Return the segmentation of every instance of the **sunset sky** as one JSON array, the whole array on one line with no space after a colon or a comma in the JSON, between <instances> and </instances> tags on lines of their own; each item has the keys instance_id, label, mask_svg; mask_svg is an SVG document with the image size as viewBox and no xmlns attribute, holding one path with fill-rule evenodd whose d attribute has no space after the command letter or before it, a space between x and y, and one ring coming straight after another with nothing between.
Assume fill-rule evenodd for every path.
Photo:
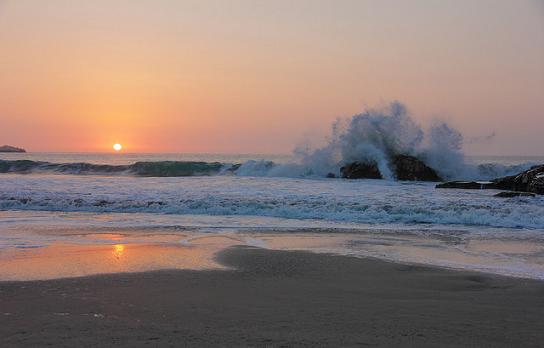
<instances>
[{"instance_id":1,"label":"sunset sky","mask_svg":"<svg viewBox=\"0 0 544 348\"><path fill-rule=\"evenodd\" d=\"M300 141L324 139L334 118L360 113L366 106L377 106L396 99L406 104L419 124L426 125L434 118L445 119L465 135L467 152L472 154L521 155L544 155L544 0L391 1L357 0L324 1L312 0L236 1L101 0L85 1L63 0L0 0L0 143L21 146L31 151L110 151L113 143L121 143L128 152L288 153Z\"/></svg>"}]
</instances>

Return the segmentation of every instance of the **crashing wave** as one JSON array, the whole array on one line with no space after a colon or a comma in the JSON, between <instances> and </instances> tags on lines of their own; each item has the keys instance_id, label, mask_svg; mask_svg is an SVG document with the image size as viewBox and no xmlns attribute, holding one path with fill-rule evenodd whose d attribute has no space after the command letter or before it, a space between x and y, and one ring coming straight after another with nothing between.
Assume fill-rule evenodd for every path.
<instances>
[{"instance_id":1,"label":"crashing wave","mask_svg":"<svg viewBox=\"0 0 544 348\"><path fill-rule=\"evenodd\" d=\"M128 165L104 165L85 163L66 163L62 164L27 160L0 160L0 173L22 173L45 172L72 174L125 175L167 177L233 174L240 176L299 177L339 177L341 167L356 162L375 166L384 179L395 179L393 161L401 154L415 157L437 172L441 178L448 180L486 180L518 173L530 168L534 163L510 166L498 164L487 164L479 165L468 163L462 151L463 135L446 123L438 121L432 123L426 131L413 120L408 110L402 103L395 101L383 108L369 109L348 119L340 119L333 123L330 136L326 145L315 149L300 147L294 150L294 161L289 163L276 163L264 160L258 161L252 160L239 164L230 164L214 162L170 161L148 162L138 162Z\"/></svg>"},{"instance_id":2,"label":"crashing wave","mask_svg":"<svg viewBox=\"0 0 544 348\"><path fill-rule=\"evenodd\" d=\"M340 177L342 167L351 163L365 163L376 167L384 179L395 179L394 162L396 157L406 155L416 157L439 174L439 176L447 180L460 179L485 180L518 173L531 167L534 163L509 166L498 164L489 164L477 165L468 162L462 152L463 138L461 133L446 123L439 121L433 122L427 131L423 130L412 118L406 107L401 103L396 101L383 108L370 109L346 119L340 119L333 123L327 145L314 149L300 147L294 150L295 162L276 165L267 161L252 161L242 164L239 171L242 175L299 177Z\"/></svg>"}]
</instances>

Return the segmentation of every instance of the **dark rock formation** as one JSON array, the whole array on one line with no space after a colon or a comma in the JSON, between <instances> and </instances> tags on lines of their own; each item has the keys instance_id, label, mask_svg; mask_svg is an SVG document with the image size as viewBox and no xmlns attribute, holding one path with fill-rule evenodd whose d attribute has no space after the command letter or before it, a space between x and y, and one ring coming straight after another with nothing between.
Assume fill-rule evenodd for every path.
<instances>
[{"instance_id":1,"label":"dark rock formation","mask_svg":"<svg viewBox=\"0 0 544 348\"><path fill-rule=\"evenodd\" d=\"M533 179L528 185L528 192L530 192L538 194L544 194L544 175L540 176L538 176Z\"/></svg>"},{"instance_id":2,"label":"dark rock formation","mask_svg":"<svg viewBox=\"0 0 544 348\"><path fill-rule=\"evenodd\" d=\"M515 197L535 197L535 194L533 193L528 192L508 191L503 191L505 192L501 192L494 195L494 197L508 198Z\"/></svg>"},{"instance_id":3,"label":"dark rock formation","mask_svg":"<svg viewBox=\"0 0 544 348\"><path fill-rule=\"evenodd\" d=\"M435 171L420 160L415 157L406 155L398 155L393 157L391 164L392 169L395 175L398 180L417 181L440 181L441 179ZM342 178L353 179L361 179L365 178L370 179L381 179L382 175L379 170L376 163L353 162L353 163L348 164L340 169Z\"/></svg>"},{"instance_id":4,"label":"dark rock formation","mask_svg":"<svg viewBox=\"0 0 544 348\"><path fill-rule=\"evenodd\" d=\"M446 182L436 185L436 188L442 188L465 189L474 189L478 190L485 189L497 189L496 185L492 182L484 182L464 181L449 181L451 182Z\"/></svg>"},{"instance_id":5,"label":"dark rock formation","mask_svg":"<svg viewBox=\"0 0 544 348\"><path fill-rule=\"evenodd\" d=\"M8 152L23 153L27 151L23 149L7 145L3 145L5 146L0 146L0 152Z\"/></svg>"},{"instance_id":6,"label":"dark rock formation","mask_svg":"<svg viewBox=\"0 0 544 348\"><path fill-rule=\"evenodd\" d=\"M437 185L436 188L476 189L495 189L512 191L514 192L502 192L496 195L498 197L509 197L520 196L520 193L530 193L523 196L531 196L531 194L544 194L544 165L538 165L516 175L499 178L495 179L490 182L477 182L455 181L442 183Z\"/></svg>"},{"instance_id":7,"label":"dark rock formation","mask_svg":"<svg viewBox=\"0 0 544 348\"><path fill-rule=\"evenodd\" d=\"M440 181L442 180L435 171L420 160L415 157L406 155L398 155L393 158L392 164L397 180L416 181Z\"/></svg>"},{"instance_id":8,"label":"dark rock formation","mask_svg":"<svg viewBox=\"0 0 544 348\"><path fill-rule=\"evenodd\" d=\"M500 178L493 180L493 181L498 189L505 190L526 192L530 192L538 194L544 194L544 165L538 165L540 166L535 166L517 175Z\"/></svg>"},{"instance_id":9,"label":"dark rock formation","mask_svg":"<svg viewBox=\"0 0 544 348\"><path fill-rule=\"evenodd\" d=\"M351 179L382 179L382 176L376 164L376 163L354 162L340 168L341 176L342 178Z\"/></svg>"}]
</instances>

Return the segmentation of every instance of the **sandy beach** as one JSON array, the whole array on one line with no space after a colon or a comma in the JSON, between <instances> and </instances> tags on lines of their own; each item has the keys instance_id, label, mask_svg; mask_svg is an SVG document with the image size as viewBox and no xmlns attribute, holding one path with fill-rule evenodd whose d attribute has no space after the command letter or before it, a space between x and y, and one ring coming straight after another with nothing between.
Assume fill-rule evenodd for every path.
<instances>
[{"instance_id":1,"label":"sandy beach","mask_svg":"<svg viewBox=\"0 0 544 348\"><path fill-rule=\"evenodd\" d=\"M544 0L508 1L344 0L128 1L0 0L0 347L367 347L544 347L544 107Z\"/></svg>"},{"instance_id":2,"label":"sandy beach","mask_svg":"<svg viewBox=\"0 0 544 348\"><path fill-rule=\"evenodd\" d=\"M185 270L114 274L43 281L0 283L0 347L53 346L57 347L124 346L265 346L271 347L330 346L442 346L537 347L544 341L544 282L538 281L391 263L377 260L300 252L274 251L245 247L232 247L218 254L217 260L229 268L225 270L197 271Z\"/></svg>"}]
</instances>

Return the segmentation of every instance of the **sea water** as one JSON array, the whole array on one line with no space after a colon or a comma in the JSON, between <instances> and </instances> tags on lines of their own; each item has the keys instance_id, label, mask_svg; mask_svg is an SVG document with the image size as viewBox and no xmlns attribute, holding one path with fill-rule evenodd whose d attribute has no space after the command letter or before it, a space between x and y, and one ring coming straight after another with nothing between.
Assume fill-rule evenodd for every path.
<instances>
[{"instance_id":1,"label":"sea water","mask_svg":"<svg viewBox=\"0 0 544 348\"><path fill-rule=\"evenodd\" d=\"M274 167L291 168L292 156L270 155L157 154L24 153L20 154L0 154L0 197L0 261L31 254L34 249L46 248L59 243L66 245L108 244L116 245L133 243L195 245L208 238L226 238L239 244L268 248L335 253L360 257L375 257L395 261L483 271L507 275L544 279L544 196L497 198L495 190L470 190L436 189L434 183L387 180L350 180L322 177L309 172L270 171ZM166 171L166 176L142 174L124 168L138 162L161 166L191 166L196 162L220 164L209 172ZM475 166L486 163L503 171L513 170L544 162L544 158L509 157L467 158ZM22 168L13 163L26 163ZM9 279L19 279L13 273Z\"/></svg>"}]
</instances>

